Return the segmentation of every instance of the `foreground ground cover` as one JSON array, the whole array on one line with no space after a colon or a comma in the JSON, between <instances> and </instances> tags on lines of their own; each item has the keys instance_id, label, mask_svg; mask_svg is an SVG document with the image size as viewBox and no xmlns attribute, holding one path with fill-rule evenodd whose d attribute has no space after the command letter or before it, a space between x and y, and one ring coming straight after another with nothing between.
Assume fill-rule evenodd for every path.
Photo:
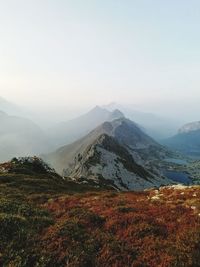
<instances>
[{"instance_id":1,"label":"foreground ground cover","mask_svg":"<svg viewBox=\"0 0 200 267\"><path fill-rule=\"evenodd\" d=\"M200 266L200 186L175 186L163 187L158 190L153 189L142 192L119 192L94 188L86 185L80 185L64 180L52 172L45 173L39 168L25 168L0 173L0 266L19 267L39 266L44 267L60 267L64 266L75 267L105 266L122 267L126 266L167 267L175 266L179 267L195 267Z\"/></svg>"}]
</instances>

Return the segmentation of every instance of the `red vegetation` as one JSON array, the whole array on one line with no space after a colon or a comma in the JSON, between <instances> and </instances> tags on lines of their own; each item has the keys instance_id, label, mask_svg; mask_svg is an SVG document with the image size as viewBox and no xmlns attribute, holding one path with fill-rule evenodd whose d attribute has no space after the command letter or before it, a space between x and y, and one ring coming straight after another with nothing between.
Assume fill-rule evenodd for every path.
<instances>
[{"instance_id":1,"label":"red vegetation","mask_svg":"<svg viewBox=\"0 0 200 267\"><path fill-rule=\"evenodd\" d=\"M47 266L77 266L84 267L97 266L122 267L126 266L139 267L146 266L146 267L199 266L200 254L200 187L183 188L179 189L171 187L166 187L159 190L151 190L141 193L116 193L112 192L96 193L88 193L79 195L65 196L50 200L43 206L51 212L55 220L55 224L46 229L40 239L40 243L42 254L45 255Z\"/></svg>"}]
</instances>

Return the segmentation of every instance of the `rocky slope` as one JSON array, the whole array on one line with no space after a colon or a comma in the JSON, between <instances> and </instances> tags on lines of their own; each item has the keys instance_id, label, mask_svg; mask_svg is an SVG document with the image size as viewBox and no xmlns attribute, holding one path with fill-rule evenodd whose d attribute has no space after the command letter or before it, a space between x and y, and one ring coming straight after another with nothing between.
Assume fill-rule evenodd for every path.
<instances>
[{"instance_id":1,"label":"rocky slope","mask_svg":"<svg viewBox=\"0 0 200 267\"><path fill-rule=\"evenodd\" d=\"M157 168L154 167L153 160L164 157L165 153L165 149L144 133L141 130L135 123L122 117L111 122L105 122L83 138L69 145L62 147L53 153L44 156L44 159L52 165L57 171L65 176L69 176L76 180L84 179L85 180L91 180L99 184L106 183L110 183L115 187L122 190L138 190L151 187L169 184L171 181L163 177Z\"/></svg>"}]
</instances>

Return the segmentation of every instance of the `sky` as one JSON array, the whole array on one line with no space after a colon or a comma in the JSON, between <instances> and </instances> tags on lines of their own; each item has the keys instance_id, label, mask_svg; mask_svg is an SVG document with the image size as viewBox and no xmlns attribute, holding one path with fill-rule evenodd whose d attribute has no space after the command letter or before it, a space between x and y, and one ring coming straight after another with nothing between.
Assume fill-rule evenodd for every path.
<instances>
[{"instance_id":1,"label":"sky","mask_svg":"<svg viewBox=\"0 0 200 267\"><path fill-rule=\"evenodd\" d=\"M166 1L154 0L45 0L0 0L0 96L21 105L38 107L50 107L54 108L65 106L70 109L84 107L91 107L98 104L103 105L111 102L126 103L137 109L173 116L188 116L197 119L200 108L199 102L200 96L200 0L170 0Z\"/></svg>"}]
</instances>

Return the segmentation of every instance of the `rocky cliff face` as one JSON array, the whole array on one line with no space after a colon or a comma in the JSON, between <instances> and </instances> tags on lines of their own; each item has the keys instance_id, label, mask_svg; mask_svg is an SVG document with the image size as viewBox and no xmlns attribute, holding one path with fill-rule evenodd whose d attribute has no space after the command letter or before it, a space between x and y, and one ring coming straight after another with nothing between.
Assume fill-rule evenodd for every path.
<instances>
[{"instance_id":1,"label":"rocky cliff face","mask_svg":"<svg viewBox=\"0 0 200 267\"><path fill-rule=\"evenodd\" d=\"M161 177L158 178L155 174L151 172L144 167L136 163L136 162L126 148L118 143L115 138L112 137L105 134L102 134L93 144L86 149L82 155L78 154L73 164L68 169L64 170L64 175L72 177L76 180L88 180L92 181L97 184L101 185L106 184L110 184L115 188L122 190L141 190L146 188L157 187L163 185L169 184L171 182L169 180Z\"/></svg>"}]
</instances>

